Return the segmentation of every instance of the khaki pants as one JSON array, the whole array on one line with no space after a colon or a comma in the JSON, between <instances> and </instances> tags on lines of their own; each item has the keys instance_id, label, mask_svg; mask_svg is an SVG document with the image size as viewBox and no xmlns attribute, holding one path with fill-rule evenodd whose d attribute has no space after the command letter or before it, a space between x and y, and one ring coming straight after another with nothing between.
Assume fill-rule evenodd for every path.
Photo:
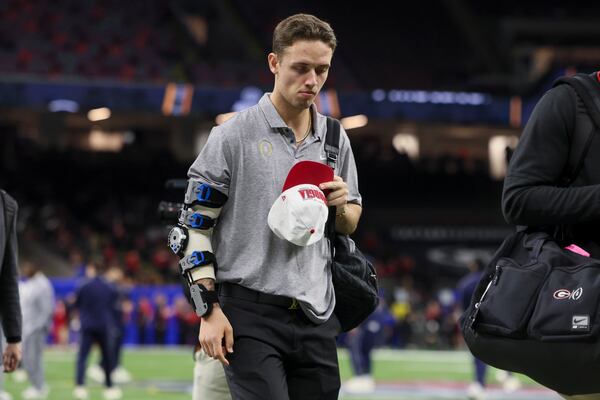
<instances>
[{"instance_id":1,"label":"khaki pants","mask_svg":"<svg viewBox=\"0 0 600 400\"><path fill-rule=\"evenodd\" d=\"M600 400L600 393L596 393L594 394L575 395L571 396L565 395L561 395L564 399L571 400Z\"/></svg>"},{"instance_id":2,"label":"khaki pants","mask_svg":"<svg viewBox=\"0 0 600 400\"><path fill-rule=\"evenodd\" d=\"M194 379L193 384L192 400L232 400L229 390L226 380L223 366L220 361L209 358L201 349L195 353Z\"/></svg>"}]
</instances>

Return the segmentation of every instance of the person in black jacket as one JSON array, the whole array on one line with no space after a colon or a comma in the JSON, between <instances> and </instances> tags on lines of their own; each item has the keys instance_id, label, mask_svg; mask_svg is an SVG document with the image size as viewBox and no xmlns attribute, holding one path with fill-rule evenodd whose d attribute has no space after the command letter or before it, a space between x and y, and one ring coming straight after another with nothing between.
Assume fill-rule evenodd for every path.
<instances>
[{"instance_id":1,"label":"person in black jacket","mask_svg":"<svg viewBox=\"0 0 600 400\"><path fill-rule=\"evenodd\" d=\"M20 305L18 285L19 276L18 269L18 258L16 224L18 206L16 201L4 191L0 190L0 268L0 313L3 331L6 338L7 344L2 356L2 360L4 372L13 372L16 368L21 359L21 339L22 319Z\"/></svg>"},{"instance_id":2,"label":"person in black jacket","mask_svg":"<svg viewBox=\"0 0 600 400\"><path fill-rule=\"evenodd\" d=\"M600 257L600 232L597 225L600 220L600 158L596 157L600 152L600 136L593 139L582 169L572 187L558 187L567 164L571 140L574 130L577 109L586 110L583 106L577 108L576 103L581 101L569 85L560 85L547 92L537 104L524 130L519 143L512 157L504 184L502 208L507 222L517 225L536 226L546 226L567 225L569 239L595 257ZM595 72L594 77L597 82L600 74Z\"/></svg>"},{"instance_id":3,"label":"person in black jacket","mask_svg":"<svg viewBox=\"0 0 600 400\"><path fill-rule=\"evenodd\" d=\"M571 85L560 85L547 92L537 104L523 132L519 143L511 159L504 185L502 207L505 218L510 224L537 227L565 225L567 244L576 244L596 258L600 258L600 232L598 225L600 218L600 160L597 156L600 152L600 132L595 134L581 170L571 187L560 187L569 158L570 145L575 131L575 123L578 112L584 112L585 108ZM600 399L600 393L581 396L564 397L570 399ZM592 75L597 83L600 79L600 71Z\"/></svg>"}]
</instances>

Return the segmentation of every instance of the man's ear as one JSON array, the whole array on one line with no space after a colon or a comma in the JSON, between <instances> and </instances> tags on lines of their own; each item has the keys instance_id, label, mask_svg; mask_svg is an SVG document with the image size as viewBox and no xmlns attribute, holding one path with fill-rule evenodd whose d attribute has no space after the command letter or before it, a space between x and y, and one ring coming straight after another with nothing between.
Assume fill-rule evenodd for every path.
<instances>
[{"instance_id":1,"label":"man's ear","mask_svg":"<svg viewBox=\"0 0 600 400\"><path fill-rule=\"evenodd\" d=\"M277 54L273 53L269 53L268 56L268 60L269 68L274 75L277 75L279 67L279 62Z\"/></svg>"}]
</instances>

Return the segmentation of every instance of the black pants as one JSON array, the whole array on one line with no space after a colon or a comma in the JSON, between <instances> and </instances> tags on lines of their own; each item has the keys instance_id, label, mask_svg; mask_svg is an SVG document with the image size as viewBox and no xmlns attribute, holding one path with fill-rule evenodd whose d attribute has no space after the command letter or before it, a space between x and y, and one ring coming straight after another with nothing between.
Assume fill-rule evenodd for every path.
<instances>
[{"instance_id":1,"label":"black pants","mask_svg":"<svg viewBox=\"0 0 600 400\"><path fill-rule=\"evenodd\" d=\"M334 315L327 322L318 325L310 321L299 308L290 311L285 305L285 297L282 304L274 305L271 300L274 296L265 296L236 285L230 285L227 291L220 289L219 297L222 309L232 325L234 334L234 352L227 356L231 366L224 368L233 400L337 400L340 383L337 355L336 336L341 328L339 322ZM253 293L258 296L252 300Z\"/></svg>"},{"instance_id":2,"label":"black pants","mask_svg":"<svg viewBox=\"0 0 600 400\"><path fill-rule=\"evenodd\" d=\"M112 364L112 356L108 331L104 330L93 331L87 330L82 330L81 335L79 351L77 357L76 384L81 387L84 383L85 369L88 355L94 342L99 345L103 362L102 365L105 375L105 385L110 388L112 384L110 373L111 372L110 368Z\"/></svg>"},{"instance_id":3,"label":"black pants","mask_svg":"<svg viewBox=\"0 0 600 400\"><path fill-rule=\"evenodd\" d=\"M109 345L109 350L112 356L111 362L109 366L109 371L112 373L121 363L121 353L124 337L123 328L111 328L108 333ZM99 364L102 369L105 362L103 358L100 358Z\"/></svg>"}]
</instances>

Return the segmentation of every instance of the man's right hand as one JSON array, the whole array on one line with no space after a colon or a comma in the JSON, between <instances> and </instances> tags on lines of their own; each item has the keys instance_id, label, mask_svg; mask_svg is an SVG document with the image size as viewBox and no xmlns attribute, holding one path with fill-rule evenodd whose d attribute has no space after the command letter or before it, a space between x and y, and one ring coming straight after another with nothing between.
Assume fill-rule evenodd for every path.
<instances>
[{"instance_id":1,"label":"man's right hand","mask_svg":"<svg viewBox=\"0 0 600 400\"><path fill-rule=\"evenodd\" d=\"M211 314L205 318L203 317L200 326L199 340L205 353L210 357L214 359L218 359L223 365L229 365L228 361L225 357L226 353L233 353L233 346L234 342L233 335L233 329L227 318L218 304L214 304Z\"/></svg>"}]
</instances>

